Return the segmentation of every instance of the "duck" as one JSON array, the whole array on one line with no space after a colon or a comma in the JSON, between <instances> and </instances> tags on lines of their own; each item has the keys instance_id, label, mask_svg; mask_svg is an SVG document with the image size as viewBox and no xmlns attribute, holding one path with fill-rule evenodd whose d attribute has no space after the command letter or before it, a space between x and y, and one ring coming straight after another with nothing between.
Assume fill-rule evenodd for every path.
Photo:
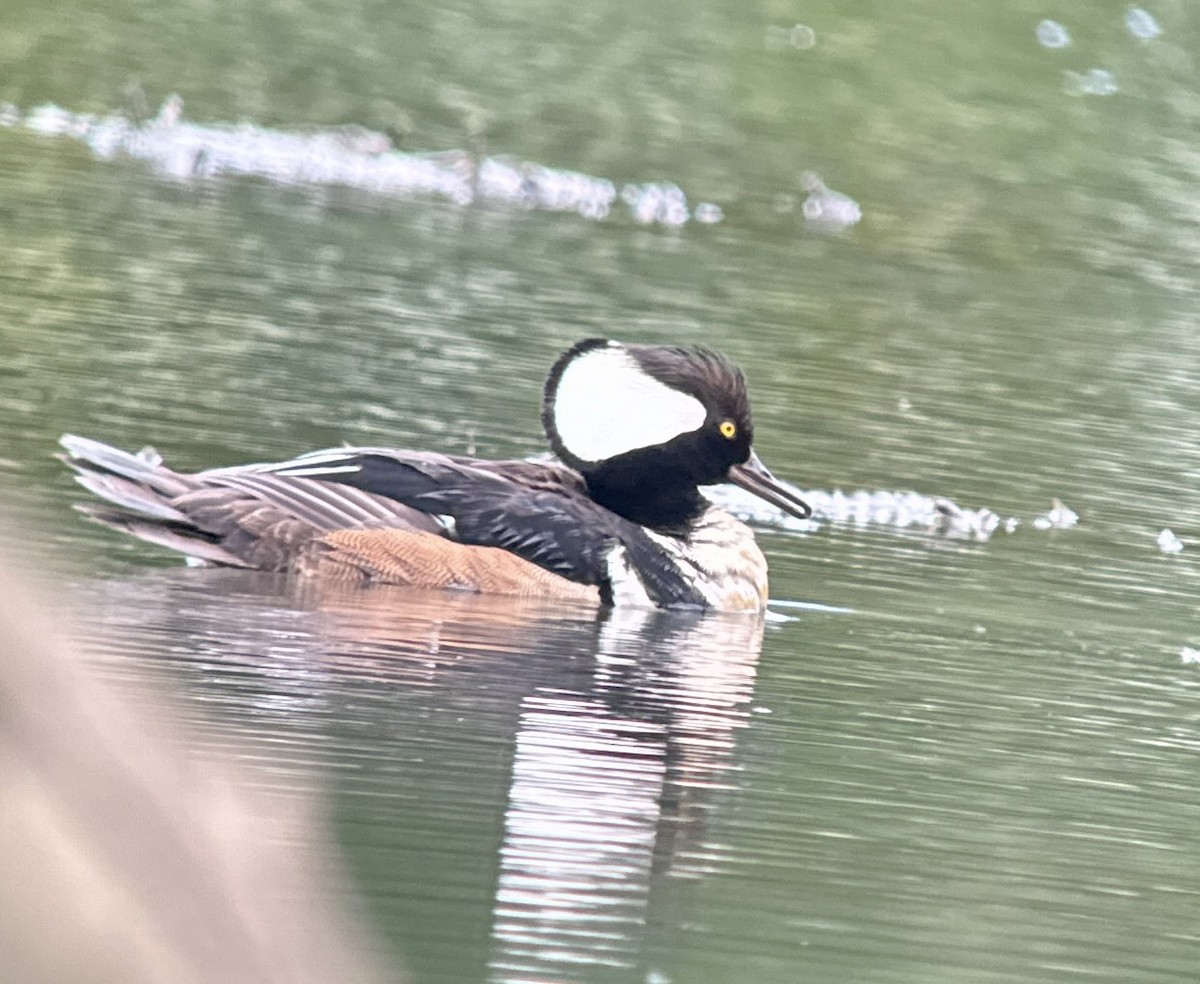
<instances>
[{"instance_id":1,"label":"duck","mask_svg":"<svg viewBox=\"0 0 1200 984\"><path fill-rule=\"evenodd\" d=\"M90 520L186 555L191 563L420 587L563 599L598 605L764 612L768 596L767 562L750 528L702 494L703 487L729 482L791 515L806 520L812 509L798 493L774 477L753 450L753 421L744 373L710 347L627 343L588 337L559 355L545 382L540 416L551 453L542 460L492 460L430 451L348 446L309 452L286 461L212 468L191 473L172 470L152 448L130 453L93 439L65 434L60 455L79 483L100 500L75 506Z\"/></svg>"}]
</instances>

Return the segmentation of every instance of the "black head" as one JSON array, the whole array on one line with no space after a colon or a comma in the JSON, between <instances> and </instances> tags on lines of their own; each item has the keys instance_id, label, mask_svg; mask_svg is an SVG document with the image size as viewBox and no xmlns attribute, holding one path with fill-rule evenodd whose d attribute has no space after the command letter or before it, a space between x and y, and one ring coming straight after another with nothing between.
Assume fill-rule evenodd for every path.
<instances>
[{"instance_id":1,"label":"black head","mask_svg":"<svg viewBox=\"0 0 1200 984\"><path fill-rule=\"evenodd\" d=\"M768 498L762 476L769 476L752 453L753 426L745 381L741 371L720 354L702 347L627 345L602 339L589 339L576 344L558 359L547 378L541 416L551 448L563 461L583 474L593 498L619 514L649 527L682 531L707 506L696 487L735 480L746 470L759 473L753 491ZM808 515L808 507L781 489L782 502L771 499L792 513Z\"/></svg>"}]
</instances>

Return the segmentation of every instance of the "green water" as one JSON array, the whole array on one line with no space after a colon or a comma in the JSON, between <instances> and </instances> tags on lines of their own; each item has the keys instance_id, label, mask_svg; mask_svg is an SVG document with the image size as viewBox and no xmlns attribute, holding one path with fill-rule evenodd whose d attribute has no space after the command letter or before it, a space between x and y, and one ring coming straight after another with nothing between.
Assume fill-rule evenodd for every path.
<instances>
[{"instance_id":1,"label":"green water","mask_svg":"<svg viewBox=\"0 0 1200 984\"><path fill-rule=\"evenodd\" d=\"M243 177L173 182L141 160L96 158L81 139L0 128L0 496L52 567L69 574L110 674L161 678L188 696L213 743L261 740L263 782L330 783L341 844L381 940L417 981L1187 982L1196 978L1200 738L1197 594L1200 338L1196 301L1200 17L1178 0L1149 7L1163 34L1139 40L1123 26L1127 4L1002 2L408 5L173 2L39 5L9 1L0 48L0 98L26 111L48 101L78 113L152 113L169 92L183 95L187 120L293 130L355 124L387 133L401 150L501 155L624 183L671 182L724 213L718 224L640 225L621 207L599 223L574 214ZM159 451L181 468L277 458L347 440L506 456L541 450L537 411L542 374L562 347L587 335L714 344L745 366L754 399L758 450L774 471L808 489L915 490L1020 521L979 543L876 523L827 523L809 535L762 529L775 599L850 610L786 608L760 639L740 623L655 619L598 624L586 614L380 591L329 604L289 584L177 570L175 560L81 523L68 506L81 495L50 455L63 430ZM862 222L834 235L805 226L801 174L811 168L861 205ZM1067 73L1112 71L1116 93L1080 96ZM1073 529L1033 528L1057 497L1080 516ZM1052 51L1034 37L1044 17L1063 22L1073 43ZM803 51L778 40L799 21L816 39ZM1185 545L1172 556L1155 539L1169 527Z\"/></svg>"}]
</instances>

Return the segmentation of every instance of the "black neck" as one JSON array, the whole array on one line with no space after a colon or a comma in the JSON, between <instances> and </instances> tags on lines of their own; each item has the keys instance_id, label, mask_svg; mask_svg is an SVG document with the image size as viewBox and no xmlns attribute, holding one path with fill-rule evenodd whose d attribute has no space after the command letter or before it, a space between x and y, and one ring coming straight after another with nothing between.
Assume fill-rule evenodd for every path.
<instances>
[{"instance_id":1,"label":"black neck","mask_svg":"<svg viewBox=\"0 0 1200 984\"><path fill-rule=\"evenodd\" d=\"M589 494L595 501L626 519L661 533L685 537L708 506L708 502L700 493L694 482L682 477L609 464L585 474Z\"/></svg>"}]
</instances>

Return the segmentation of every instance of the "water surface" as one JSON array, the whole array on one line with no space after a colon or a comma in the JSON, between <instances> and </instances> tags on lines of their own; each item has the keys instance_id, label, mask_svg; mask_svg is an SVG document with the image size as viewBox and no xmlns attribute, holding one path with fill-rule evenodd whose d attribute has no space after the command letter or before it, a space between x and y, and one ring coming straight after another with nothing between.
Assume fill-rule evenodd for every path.
<instances>
[{"instance_id":1,"label":"water surface","mask_svg":"<svg viewBox=\"0 0 1200 984\"><path fill-rule=\"evenodd\" d=\"M119 686L151 678L181 693L213 746L252 747L261 783L300 790L329 784L340 843L384 948L418 981L1188 981L1196 975L1197 801L1197 537L1196 106L1197 17L1179 2L1146 8L1159 34L1122 4L936 3L847 11L844 5L620 4L256 6L175 0L155 7L10 4L0 94L17 115L0 133L0 494L47 565L66 573L98 663ZM800 530L757 517L780 621L641 616L386 590L344 593L274 578L180 569L172 558L82 523L68 507L80 494L50 453L63 430L159 451L181 469L276 458L349 440L510 457L543 449L536 415L543 373L563 347L591 335L717 345L745 367L754 397L757 448L772 469L807 490L913 492L998 517L990 536L953 535L852 508ZM279 180L270 170L171 173L146 154L98 154L82 133L38 132L26 124L39 105L147 126L171 92L183 96L183 126L347 141L379 133L396 154L436 155L471 184L485 159L508 163L532 183L516 198L385 192L348 179ZM540 194L570 173L612 184L612 208L602 217L548 207ZM860 208L861 220L839 228L806 220L810 170ZM636 206L672 187L687 201L687 222ZM1057 498L1078 516L1071 528L1037 528ZM1063 27L1067 44L1040 42L1046 19Z\"/></svg>"}]
</instances>

